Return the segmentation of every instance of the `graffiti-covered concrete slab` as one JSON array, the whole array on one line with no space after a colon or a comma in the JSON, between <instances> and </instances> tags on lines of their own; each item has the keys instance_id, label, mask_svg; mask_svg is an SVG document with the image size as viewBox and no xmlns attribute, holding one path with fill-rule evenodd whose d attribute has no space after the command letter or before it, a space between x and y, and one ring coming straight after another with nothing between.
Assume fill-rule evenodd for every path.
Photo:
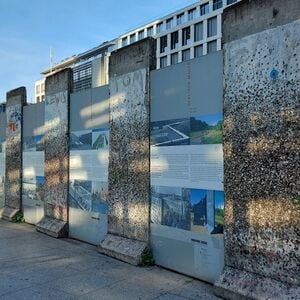
<instances>
[{"instance_id":1,"label":"graffiti-covered concrete slab","mask_svg":"<svg viewBox=\"0 0 300 300\"><path fill-rule=\"evenodd\" d=\"M68 195L69 173L69 101L72 84L72 72L69 68L46 78L46 85L45 114L45 179L44 194L45 216L37 225L37 230L51 235L57 237L63 236L67 232L68 212Z\"/></svg>"},{"instance_id":2,"label":"graffiti-covered concrete slab","mask_svg":"<svg viewBox=\"0 0 300 300\"><path fill-rule=\"evenodd\" d=\"M110 150L109 167L108 230L110 234L120 236L126 239L131 239L139 241L145 245L149 242L150 206L149 196L150 186L150 148L149 125L149 72L154 66L155 44L152 39L147 39L117 51L113 52L110 61ZM114 242L115 252L122 253L122 249L117 250L120 244L119 239L108 236L110 246ZM100 253L106 246L105 241L99 247ZM141 254L146 247L142 246L137 256ZM124 255L123 260L131 262ZM130 246L130 240L126 244Z\"/></svg>"},{"instance_id":3,"label":"graffiti-covered concrete slab","mask_svg":"<svg viewBox=\"0 0 300 300\"><path fill-rule=\"evenodd\" d=\"M14 216L21 208L21 198L22 176L22 142L23 106L26 105L26 90L24 86L7 92L6 115L6 135L5 178L5 205L2 213L1 214L3 219L11 220Z\"/></svg>"},{"instance_id":4,"label":"graffiti-covered concrete slab","mask_svg":"<svg viewBox=\"0 0 300 300\"><path fill-rule=\"evenodd\" d=\"M223 29L228 40L224 46L224 79L225 83L224 98L224 156L225 220L225 271L216 285L218 294L226 298L241 299L241 295L253 299L300 299L299 236L300 221L299 176L300 172L299 163L299 126L300 122L299 105L300 89L299 91L300 75L298 61L300 50L300 20L294 20L294 11L288 11L297 8L299 17L300 5L299 1L286 1L295 5L282 5L282 1L243 1L236 8L225 13ZM230 31L232 27L232 20L241 26L253 20L251 16L262 9L267 19L260 19L263 30L251 31L238 39L230 40ZM292 16L288 22L274 28L268 19L283 17Z\"/></svg>"}]
</instances>

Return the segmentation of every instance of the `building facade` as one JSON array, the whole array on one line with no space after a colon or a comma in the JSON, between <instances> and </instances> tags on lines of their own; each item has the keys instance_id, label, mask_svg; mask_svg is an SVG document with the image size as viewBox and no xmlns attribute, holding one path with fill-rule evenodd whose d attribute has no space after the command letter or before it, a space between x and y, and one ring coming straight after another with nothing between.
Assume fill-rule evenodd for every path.
<instances>
[{"instance_id":1,"label":"building facade","mask_svg":"<svg viewBox=\"0 0 300 300\"><path fill-rule=\"evenodd\" d=\"M120 49L148 37L152 37L156 39L156 68L159 69L208 54L221 50L222 46L222 13L225 8L241 0L202 0L195 3L142 26L127 32L113 40L104 43L92 49L80 54L65 59L57 64L51 69L46 69L41 73L46 77L64 68L69 67L73 68L74 91L78 91L91 88L102 86L108 83L108 62L110 54L113 50ZM39 102L44 100L44 92L42 93L44 81L40 80L36 82L35 101Z\"/></svg>"}]
</instances>

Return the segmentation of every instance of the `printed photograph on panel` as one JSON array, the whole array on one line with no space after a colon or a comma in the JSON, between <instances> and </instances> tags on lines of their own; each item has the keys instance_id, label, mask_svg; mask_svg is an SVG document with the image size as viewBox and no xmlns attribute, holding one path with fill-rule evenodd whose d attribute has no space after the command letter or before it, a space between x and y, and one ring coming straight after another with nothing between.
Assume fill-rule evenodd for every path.
<instances>
[{"instance_id":1,"label":"printed photograph on panel","mask_svg":"<svg viewBox=\"0 0 300 300\"><path fill-rule=\"evenodd\" d=\"M222 134L223 118L222 114L220 113L218 114L204 115L193 117L192 116L190 121L191 125L191 145L202 144L222 144L223 140Z\"/></svg>"},{"instance_id":2,"label":"printed photograph on panel","mask_svg":"<svg viewBox=\"0 0 300 300\"><path fill-rule=\"evenodd\" d=\"M162 225L162 200L155 191L155 187L153 185L151 188L151 223L158 224Z\"/></svg>"},{"instance_id":3,"label":"printed photograph on panel","mask_svg":"<svg viewBox=\"0 0 300 300\"><path fill-rule=\"evenodd\" d=\"M92 184L92 210L93 212L97 212L103 214L107 214L108 210L107 200L108 194L108 184L107 182L93 181Z\"/></svg>"},{"instance_id":4,"label":"printed photograph on panel","mask_svg":"<svg viewBox=\"0 0 300 300\"><path fill-rule=\"evenodd\" d=\"M169 226L186 230L191 230L190 209L191 209L190 202L190 190L182 188L172 187L154 186L152 189L152 197L154 205L152 213L152 221L159 221L161 218L161 225ZM157 208L160 203L161 208Z\"/></svg>"},{"instance_id":5,"label":"printed photograph on panel","mask_svg":"<svg viewBox=\"0 0 300 300\"><path fill-rule=\"evenodd\" d=\"M44 135L38 135L34 137L36 145L36 151L44 151Z\"/></svg>"},{"instance_id":6,"label":"printed photograph on panel","mask_svg":"<svg viewBox=\"0 0 300 300\"><path fill-rule=\"evenodd\" d=\"M43 201L44 197L44 189L45 177L43 176L36 176L36 200L39 201Z\"/></svg>"},{"instance_id":7,"label":"printed photograph on panel","mask_svg":"<svg viewBox=\"0 0 300 300\"><path fill-rule=\"evenodd\" d=\"M24 137L23 140L23 151L25 152L29 152L36 151L36 142L34 137L32 136L28 137Z\"/></svg>"},{"instance_id":8,"label":"printed photograph on panel","mask_svg":"<svg viewBox=\"0 0 300 300\"><path fill-rule=\"evenodd\" d=\"M183 119L176 119L164 121L151 122L151 146L165 146L186 145L190 145L190 118L185 118Z\"/></svg>"},{"instance_id":9,"label":"printed photograph on panel","mask_svg":"<svg viewBox=\"0 0 300 300\"><path fill-rule=\"evenodd\" d=\"M70 133L70 150L91 150L92 148L92 131L90 130L85 130L81 131L75 131Z\"/></svg>"},{"instance_id":10,"label":"printed photograph on panel","mask_svg":"<svg viewBox=\"0 0 300 300\"><path fill-rule=\"evenodd\" d=\"M36 177L27 177L23 179L22 186L22 199L25 204L31 204L33 205L36 200L37 202L36 189Z\"/></svg>"},{"instance_id":11,"label":"printed photograph on panel","mask_svg":"<svg viewBox=\"0 0 300 300\"><path fill-rule=\"evenodd\" d=\"M71 182L70 180L69 195L69 204L71 207L81 209L87 211L91 211L92 209L92 181L88 180L72 180Z\"/></svg>"},{"instance_id":12,"label":"printed photograph on panel","mask_svg":"<svg viewBox=\"0 0 300 300\"><path fill-rule=\"evenodd\" d=\"M224 228L224 192L222 191L216 191L214 192L215 204L215 226L213 231L212 234L223 234Z\"/></svg>"},{"instance_id":13,"label":"printed photograph on panel","mask_svg":"<svg viewBox=\"0 0 300 300\"><path fill-rule=\"evenodd\" d=\"M93 129L92 132L92 149L104 149L108 148L109 144L109 131L106 129Z\"/></svg>"},{"instance_id":14,"label":"printed photograph on panel","mask_svg":"<svg viewBox=\"0 0 300 300\"><path fill-rule=\"evenodd\" d=\"M202 233L208 233L208 232L205 226L206 226L207 222L207 191L205 190L195 189L191 189L191 207L192 205L191 214L191 230L195 232Z\"/></svg>"},{"instance_id":15,"label":"printed photograph on panel","mask_svg":"<svg viewBox=\"0 0 300 300\"><path fill-rule=\"evenodd\" d=\"M5 151L5 139L1 138L0 139L0 153L4 153Z\"/></svg>"}]
</instances>

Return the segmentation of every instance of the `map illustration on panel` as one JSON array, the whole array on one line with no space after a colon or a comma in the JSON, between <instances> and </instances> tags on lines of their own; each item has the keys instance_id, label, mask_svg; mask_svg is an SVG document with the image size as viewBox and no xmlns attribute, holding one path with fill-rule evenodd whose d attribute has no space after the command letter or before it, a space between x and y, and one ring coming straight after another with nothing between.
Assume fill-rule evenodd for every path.
<instances>
[{"instance_id":1,"label":"map illustration on panel","mask_svg":"<svg viewBox=\"0 0 300 300\"><path fill-rule=\"evenodd\" d=\"M190 145L190 118L186 118L182 119L176 119L164 121L151 122L151 146L165 146L186 145Z\"/></svg>"},{"instance_id":2,"label":"map illustration on panel","mask_svg":"<svg viewBox=\"0 0 300 300\"><path fill-rule=\"evenodd\" d=\"M204 115L193 117L191 117L191 139L190 143L193 145L200 144L222 144L223 140L222 135L223 117L221 113L218 114Z\"/></svg>"}]
</instances>

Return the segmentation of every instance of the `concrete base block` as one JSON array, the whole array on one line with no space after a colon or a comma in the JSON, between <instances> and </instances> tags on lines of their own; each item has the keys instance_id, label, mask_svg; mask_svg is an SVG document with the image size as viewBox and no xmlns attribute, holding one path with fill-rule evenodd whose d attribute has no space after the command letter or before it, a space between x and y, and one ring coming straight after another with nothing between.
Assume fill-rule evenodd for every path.
<instances>
[{"instance_id":1,"label":"concrete base block","mask_svg":"<svg viewBox=\"0 0 300 300\"><path fill-rule=\"evenodd\" d=\"M226 267L225 268L220 278L220 279L215 282L214 291L216 295L225 299L235 300L266 299L278 300L285 299L285 300L300 299L300 287L298 286L292 285L285 283L269 278L245 271L239 270L234 268Z\"/></svg>"},{"instance_id":2,"label":"concrete base block","mask_svg":"<svg viewBox=\"0 0 300 300\"><path fill-rule=\"evenodd\" d=\"M67 235L67 222L45 216L36 226L36 230L40 232L44 233L50 236L57 238L66 237Z\"/></svg>"},{"instance_id":3,"label":"concrete base block","mask_svg":"<svg viewBox=\"0 0 300 300\"><path fill-rule=\"evenodd\" d=\"M142 255L148 244L147 243L122 237L108 234L104 240L102 241L98 247L98 252L120 260L128 263L134 265L140 265L142 262Z\"/></svg>"},{"instance_id":4,"label":"concrete base block","mask_svg":"<svg viewBox=\"0 0 300 300\"><path fill-rule=\"evenodd\" d=\"M10 206L4 206L4 207L0 212L0 218L4 220L11 221L12 221L13 217L20 211L19 209L8 207Z\"/></svg>"}]
</instances>

